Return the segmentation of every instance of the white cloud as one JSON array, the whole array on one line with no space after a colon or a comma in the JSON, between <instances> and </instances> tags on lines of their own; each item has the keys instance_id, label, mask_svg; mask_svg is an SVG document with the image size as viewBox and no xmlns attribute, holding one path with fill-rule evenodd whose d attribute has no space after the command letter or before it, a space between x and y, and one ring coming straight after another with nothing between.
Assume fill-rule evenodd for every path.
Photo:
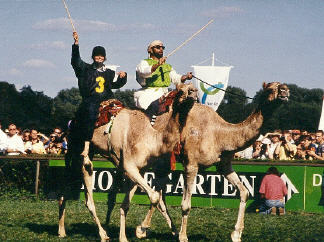
<instances>
[{"instance_id":1,"label":"white cloud","mask_svg":"<svg viewBox=\"0 0 324 242\"><path fill-rule=\"evenodd\" d=\"M8 74L12 76L22 76L22 72L16 68L12 68L8 70Z\"/></svg>"},{"instance_id":2,"label":"white cloud","mask_svg":"<svg viewBox=\"0 0 324 242\"><path fill-rule=\"evenodd\" d=\"M223 18L232 16L236 14L238 14L244 12L240 7L228 7L222 6L224 7L220 7L213 9L212 9L202 12L202 15L205 16L215 18Z\"/></svg>"},{"instance_id":3,"label":"white cloud","mask_svg":"<svg viewBox=\"0 0 324 242\"><path fill-rule=\"evenodd\" d=\"M194 33L199 30L200 26L191 24L184 23L180 23L176 25L176 29L175 27L172 32L178 34L190 34Z\"/></svg>"},{"instance_id":4,"label":"white cloud","mask_svg":"<svg viewBox=\"0 0 324 242\"><path fill-rule=\"evenodd\" d=\"M73 20L74 25L77 30L88 31L112 31L116 30L116 26L113 24L107 23L102 21L88 20ZM33 28L39 30L67 30L71 31L72 27L70 22L68 18L58 18L56 19L50 19L39 22L33 25Z\"/></svg>"},{"instance_id":5,"label":"white cloud","mask_svg":"<svg viewBox=\"0 0 324 242\"><path fill-rule=\"evenodd\" d=\"M73 20L73 23L78 32L80 30L84 32L102 32L123 31L128 30L132 31L145 30L149 30L154 29L154 25L147 23L133 23L125 25L117 25L102 21L96 20ZM39 22L33 25L33 28L39 30L52 30L58 31L65 30L71 31L72 27L69 18L58 18L56 19L50 19Z\"/></svg>"},{"instance_id":6,"label":"white cloud","mask_svg":"<svg viewBox=\"0 0 324 242\"><path fill-rule=\"evenodd\" d=\"M66 44L62 41L53 41L51 42L47 41L45 42L36 44L32 44L31 47L33 49L43 50L46 49L51 49L62 50L67 48Z\"/></svg>"},{"instance_id":7,"label":"white cloud","mask_svg":"<svg viewBox=\"0 0 324 242\"><path fill-rule=\"evenodd\" d=\"M23 64L24 67L39 68L55 68L55 65L51 62L46 60L38 59L32 59L25 61Z\"/></svg>"}]
</instances>

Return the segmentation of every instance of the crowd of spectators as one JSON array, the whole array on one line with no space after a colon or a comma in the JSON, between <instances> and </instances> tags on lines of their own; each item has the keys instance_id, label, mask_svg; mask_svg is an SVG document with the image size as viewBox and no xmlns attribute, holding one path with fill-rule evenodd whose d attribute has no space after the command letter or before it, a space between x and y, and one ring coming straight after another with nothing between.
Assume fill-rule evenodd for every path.
<instances>
[{"instance_id":1,"label":"crowd of spectators","mask_svg":"<svg viewBox=\"0 0 324 242\"><path fill-rule=\"evenodd\" d=\"M313 133L308 133L307 131L295 130L275 130L277 131L261 135L254 143L254 144L242 151L236 153L234 158L247 159L281 160L324 160L324 133L321 129ZM0 122L0 155L40 154L65 154L67 150L67 140L64 134L60 128L54 128L52 133L48 137L40 132L36 129L26 129L22 131L21 129L17 128L15 124L10 124L7 129L3 130Z\"/></svg>"},{"instance_id":2,"label":"crowd of spectators","mask_svg":"<svg viewBox=\"0 0 324 242\"><path fill-rule=\"evenodd\" d=\"M264 137L262 134L254 143L254 144L242 151L235 154L235 158L248 159L282 160L324 160L324 135L323 130L318 130L314 133L310 133L306 131L298 130L277 130L274 132L265 134Z\"/></svg>"},{"instance_id":3,"label":"crowd of spectators","mask_svg":"<svg viewBox=\"0 0 324 242\"><path fill-rule=\"evenodd\" d=\"M9 155L32 154L62 154L66 153L67 149L67 140L64 134L60 128L54 128L52 133L48 137L44 134L40 132L35 128L22 130L19 128L17 128L15 124L10 124L7 129L2 130L1 122L0 124L0 155Z\"/></svg>"}]
</instances>

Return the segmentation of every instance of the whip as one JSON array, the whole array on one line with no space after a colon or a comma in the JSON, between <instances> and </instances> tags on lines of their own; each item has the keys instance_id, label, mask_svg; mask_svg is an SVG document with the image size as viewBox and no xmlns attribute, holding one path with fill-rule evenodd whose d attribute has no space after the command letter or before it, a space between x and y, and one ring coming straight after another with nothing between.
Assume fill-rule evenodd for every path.
<instances>
[{"instance_id":1,"label":"whip","mask_svg":"<svg viewBox=\"0 0 324 242\"><path fill-rule=\"evenodd\" d=\"M210 24L215 20L213 19L208 22L208 23L195 33L189 38L185 41L182 44L172 51L166 56L167 58L173 54L186 44L188 42L197 35L203 30Z\"/></svg>"},{"instance_id":2,"label":"whip","mask_svg":"<svg viewBox=\"0 0 324 242\"><path fill-rule=\"evenodd\" d=\"M69 19L74 33L75 32L76 32L75 26L74 25L69 11L66 3L65 0L62 0L63 3L67 13Z\"/></svg>"}]
</instances>

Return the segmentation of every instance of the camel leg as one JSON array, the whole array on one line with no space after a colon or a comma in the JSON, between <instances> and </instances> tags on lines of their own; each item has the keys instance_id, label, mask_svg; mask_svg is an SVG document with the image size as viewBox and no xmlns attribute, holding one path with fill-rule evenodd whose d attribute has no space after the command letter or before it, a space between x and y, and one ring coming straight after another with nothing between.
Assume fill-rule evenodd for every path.
<instances>
[{"instance_id":1,"label":"camel leg","mask_svg":"<svg viewBox=\"0 0 324 242\"><path fill-rule=\"evenodd\" d=\"M126 174L133 182L137 184L142 188L143 188L148 195L151 203L154 207L155 206L159 203L160 197L160 193L153 190L146 182L139 172L138 168L134 166L124 166Z\"/></svg>"},{"instance_id":2,"label":"camel leg","mask_svg":"<svg viewBox=\"0 0 324 242\"><path fill-rule=\"evenodd\" d=\"M187 227L188 217L190 212L191 206L191 200L193 184L198 171L198 167L190 165L186 167L185 172L185 176L184 189L182 201L181 205L182 211L182 221L181 228L179 234L179 240L180 242L184 242L188 241L187 232Z\"/></svg>"},{"instance_id":3,"label":"camel leg","mask_svg":"<svg viewBox=\"0 0 324 242\"><path fill-rule=\"evenodd\" d=\"M150 208L145 218L140 225L136 227L136 234L137 238L142 239L147 237L147 232L149 229L151 225L151 220L154 212L156 208L156 206L153 206L151 203Z\"/></svg>"},{"instance_id":4,"label":"camel leg","mask_svg":"<svg viewBox=\"0 0 324 242\"><path fill-rule=\"evenodd\" d=\"M107 207L108 207L106 215L106 220L105 224L108 226L110 222L112 212L115 206L116 202L117 193L118 193L120 186L121 188L121 184L123 181L123 177L120 171L119 172L118 170L113 179L114 181L114 183L112 189L108 192L108 196Z\"/></svg>"},{"instance_id":5,"label":"camel leg","mask_svg":"<svg viewBox=\"0 0 324 242\"><path fill-rule=\"evenodd\" d=\"M84 160L82 168L83 177L85 186L85 198L86 206L89 210L92 216L98 227L101 240L102 241L108 241L111 239L107 236L106 232L102 227L98 217L97 218L96 211L94 202L93 198L92 185L92 183L93 165L91 161L85 157Z\"/></svg>"},{"instance_id":6,"label":"camel leg","mask_svg":"<svg viewBox=\"0 0 324 242\"><path fill-rule=\"evenodd\" d=\"M122 242L127 242L126 229L126 218L129 208L131 200L134 195L137 188L137 186L135 183L126 193L125 197L122 204L120 208L120 228L119 241Z\"/></svg>"},{"instance_id":7,"label":"camel leg","mask_svg":"<svg viewBox=\"0 0 324 242\"><path fill-rule=\"evenodd\" d=\"M247 199L249 194L247 189L246 188L242 183L239 178L235 171L226 176L226 179L239 190L240 194L240 203L238 215L237 222L235 226L235 230L231 233L231 238L233 242L239 242L241 241L241 237L244 227L244 217Z\"/></svg>"},{"instance_id":8,"label":"camel leg","mask_svg":"<svg viewBox=\"0 0 324 242\"><path fill-rule=\"evenodd\" d=\"M155 206L151 205L149 210L145 218L141 224L142 225L137 226L136 230L136 234L137 238L146 238L147 236L147 231L150 227L151 225L151 221L153 214L155 210ZM173 222L168 212L167 208L165 204L164 197L161 190L159 205L158 203L157 207L158 211L163 215L166 220L168 225L171 230L173 235L176 235L177 233L176 227Z\"/></svg>"},{"instance_id":9,"label":"camel leg","mask_svg":"<svg viewBox=\"0 0 324 242\"><path fill-rule=\"evenodd\" d=\"M58 204L59 202L59 225L58 234L60 238L62 238L66 237L66 235L64 223L65 211L66 201L63 196L59 199Z\"/></svg>"}]
</instances>

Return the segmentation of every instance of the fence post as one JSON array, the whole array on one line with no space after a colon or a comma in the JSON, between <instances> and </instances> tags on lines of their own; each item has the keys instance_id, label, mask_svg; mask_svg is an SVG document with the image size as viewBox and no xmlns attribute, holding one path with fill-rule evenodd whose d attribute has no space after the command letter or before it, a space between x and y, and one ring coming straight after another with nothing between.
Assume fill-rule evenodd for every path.
<instances>
[{"instance_id":1,"label":"fence post","mask_svg":"<svg viewBox=\"0 0 324 242\"><path fill-rule=\"evenodd\" d=\"M37 160L36 165L36 170L35 185L35 191L36 197L38 197L38 193L39 177L40 166L40 162L41 161Z\"/></svg>"}]
</instances>

